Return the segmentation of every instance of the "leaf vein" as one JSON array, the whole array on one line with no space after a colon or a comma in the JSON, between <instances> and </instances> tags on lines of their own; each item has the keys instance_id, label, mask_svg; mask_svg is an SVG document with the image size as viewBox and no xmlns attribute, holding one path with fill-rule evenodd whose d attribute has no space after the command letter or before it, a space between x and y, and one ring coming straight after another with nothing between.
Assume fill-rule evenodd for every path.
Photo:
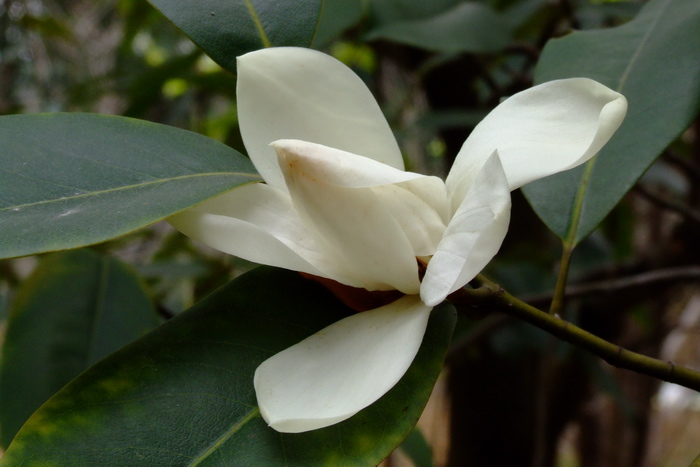
<instances>
[{"instance_id":1,"label":"leaf vein","mask_svg":"<svg viewBox=\"0 0 700 467\"><path fill-rule=\"evenodd\" d=\"M14 209L22 209L39 205L49 204L63 201L102 195L109 193L141 188L151 185L156 185L179 180L185 180L191 178L218 176L228 176L249 177L252 183L261 179L257 174L230 172L215 172L213 173L208 173L192 175L187 175L155 180L142 183L122 186L106 189L87 192L78 195L38 201L34 202L11 206L6 208L0 209L0 213Z\"/></svg>"},{"instance_id":2,"label":"leaf vein","mask_svg":"<svg viewBox=\"0 0 700 467\"><path fill-rule=\"evenodd\" d=\"M260 414L259 410L256 406L244 417L237 423L231 426L231 428L225 432L217 439L201 454L194 459L190 466L194 466L198 465L213 453L217 452L220 446L238 431L245 426L245 424Z\"/></svg>"},{"instance_id":3,"label":"leaf vein","mask_svg":"<svg viewBox=\"0 0 700 467\"><path fill-rule=\"evenodd\" d=\"M264 47L271 47L271 42L267 36L263 26L262 22L251 1L249 0L245 0L245 4L261 40Z\"/></svg>"},{"instance_id":4,"label":"leaf vein","mask_svg":"<svg viewBox=\"0 0 700 467\"><path fill-rule=\"evenodd\" d=\"M631 72L638 61L639 56L641 55L642 51L664 15L660 12L656 17L652 23L647 29L637 48L635 50L627 66L621 76L620 81L616 90L621 93ZM669 0L663 8L664 11L669 8Z\"/></svg>"}]
</instances>

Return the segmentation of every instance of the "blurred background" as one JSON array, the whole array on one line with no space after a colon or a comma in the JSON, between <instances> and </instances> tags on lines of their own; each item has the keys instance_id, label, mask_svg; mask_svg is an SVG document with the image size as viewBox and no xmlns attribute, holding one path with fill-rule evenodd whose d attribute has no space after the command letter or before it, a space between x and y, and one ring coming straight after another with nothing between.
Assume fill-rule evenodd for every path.
<instances>
[{"instance_id":1,"label":"blurred background","mask_svg":"<svg viewBox=\"0 0 700 467\"><path fill-rule=\"evenodd\" d=\"M485 310L477 316L461 316L447 364L418 428L384 465L449 466L667 467L688 465L700 452L700 396L692 391L613 367L525 323ZM593 0L485 0L465 2L454 0L327 0L314 44L352 67L374 92L399 139L410 171L444 176L470 130L505 97L532 86L534 68L545 42L573 30L613 27L631 20L645 2ZM182 33L144 0L0 0L0 114L51 112L93 112L130 116L192 130L223 142L245 153L238 133L235 97L235 77L211 61ZM627 349L700 369L700 138L697 120L658 160L604 222L574 253L565 319ZM163 223L94 248L126 260L141 274L164 320L254 265L195 245ZM519 191L514 194L513 222L503 249L485 273L512 293L540 308L547 309L555 283L562 245L535 215ZM43 258L32 257L0 261L0 316L4 322L16 291Z\"/></svg>"}]
</instances>

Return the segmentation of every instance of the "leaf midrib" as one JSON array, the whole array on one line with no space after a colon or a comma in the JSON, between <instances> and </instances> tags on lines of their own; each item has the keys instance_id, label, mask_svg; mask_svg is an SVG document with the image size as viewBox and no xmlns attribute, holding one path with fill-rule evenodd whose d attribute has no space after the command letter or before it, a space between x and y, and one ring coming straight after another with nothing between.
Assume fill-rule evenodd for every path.
<instances>
[{"instance_id":1,"label":"leaf midrib","mask_svg":"<svg viewBox=\"0 0 700 467\"><path fill-rule=\"evenodd\" d=\"M586 165L584 173L581 179L581 184L573 203L572 216L568 231L563 243L566 247L573 248L581 239L579 236L579 228L583 210L583 205L588 192L589 181L592 176L594 167L598 158L597 153ZM653 21L651 25L646 31L635 50L633 52L627 65L620 78L615 90L621 93L631 72L637 63L641 54L653 32L655 31L669 5L671 0L668 0L664 6L660 8L659 13ZM633 20L626 25L628 25L634 22Z\"/></svg>"},{"instance_id":2,"label":"leaf midrib","mask_svg":"<svg viewBox=\"0 0 700 467\"><path fill-rule=\"evenodd\" d=\"M256 31L257 31L262 43L265 48L271 47L272 44L265 31L263 27L262 22L253 5L250 0L244 0L247 11L248 10L255 27Z\"/></svg>"},{"instance_id":3,"label":"leaf midrib","mask_svg":"<svg viewBox=\"0 0 700 467\"><path fill-rule=\"evenodd\" d=\"M658 15L647 30L632 56L628 65L624 71L616 88L617 93L622 91L627 80L642 51L664 15L669 6L671 0L667 0L666 4L660 10Z\"/></svg>"},{"instance_id":4,"label":"leaf midrib","mask_svg":"<svg viewBox=\"0 0 700 467\"><path fill-rule=\"evenodd\" d=\"M151 185L161 184L173 181L202 177L230 176L231 177L247 177L251 179L250 182L262 181L259 175L242 172L212 172L214 173L191 174L175 177L164 178L136 184L126 185L118 187L88 192L75 195L45 200L22 204L13 205L0 209L0 214L4 211L11 211L17 209L22 209L35 206L55 203L101 195L108 193L123 191L145 187ZM235 188L242 185L240 183L231 189Z\"/></svg>"},{"instance_id":5,"label":"leaf midrib","mask_svg":"<svg viewBox=\"0 0 700 467\"><path fill-rule=\"evenodd\" d=\"M205 460L212 454L216 452L222 444L230 438L250 421L261 414L258 407L254 407L237 423L233 425L218 438L211 443L212 444L200 454L193 459L189 466L193 467L198 465Z\"/></svg>"}]
</instances>

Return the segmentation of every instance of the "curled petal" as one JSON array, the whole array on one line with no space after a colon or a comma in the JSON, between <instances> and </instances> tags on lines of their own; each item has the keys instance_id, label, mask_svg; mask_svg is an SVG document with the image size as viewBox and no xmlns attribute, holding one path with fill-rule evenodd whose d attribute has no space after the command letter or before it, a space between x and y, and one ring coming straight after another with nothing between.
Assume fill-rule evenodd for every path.
<instances>
[{"instance_id":1,"label":"curled petal","mask_svg":"<svg viewBox=\"0 0 700 467\"><path fill-rule=\"evenodd\" d=\"M544 83L510 97L493 110L472 132L461 149L446 182L454 207L459 205L486 159L497 149L511 190L537 179L577 166L594 156L611 137L620 125L626 113L627 101L622 95L592 80L585 78L573 78Z\"/></svg>"},{"instance_id":2,"label":"curled petal","mask_svg":"<svg viewBox=\"0 0 700 467\"><path fill-rule=\"evenodd\" d=\"M353 315L335 323L295 345L275 355L261 364L255 372L254 383L261 414L270 426L280 432L298 433L329 426L347 419L376 401L393 387L406 372L418 351L426 328L431 308L423 304L417 296L407 296L383 307Z\"/></svg>"},{"instance_id":3,"label":"curled petal","mask_svg":"<svg viewBox=\"0 0 700 467\"><path fill-rule=\"evenodd\" d=\"M404 182L426 177L425 176L395 168L391 166L368 157L318 143L292 139L285 139L271 142L270 146L276 151L280 166L295 164L297 159L303 158L303 166L295 167L296 172L302 170L307 177L322 180L329 184L349 188L363 188Z\"/></svg>"},{"instance_id":4,"label":"curled petal","mask_svg":"<svg viewBox=\"0 0 700 467\"><path fill-rule=\"evenodd\" d=\"M432 307L439 304L451 293L464 286L483 269L499 250L507 231L510 217L510 192L507 180L497 153L494 153L486 162L477 176L470 190L448 225L442 240L429 263L421 285L420 295L424 302Z\"/></svg>"},{"instance_id":5,"label":"curled petal","mask_svg":"<svg viewBox=\"0 0 700 467\"><path fill-rule=\"evenodd\" d=\"M343 275L336 265L325 257L311 237L294 209L288 194L264 184L256 183L240 187L230 192L202 203L190 209L169 218L169 223L186 235L220 251L254 262L304 272L323 277L332 277L354 286L351 279Z\"/></svg>"},{"instance_id":6,"label":"curled petal","mask_svg":"<svg viewBox=\"0 0 700 467\"><path fill-rule=\"evenodd\" d=\"M378 204L384 206L399 225L413 247L413 256L432 255L444 231L449 213L449 205L444 182L438 178L421 175L396 169L374 160L317 144L294 140L280 140L272 144L281 156L285 165L297 172L303 171L303 176L311 180L320 180L329 185L350 188L370 188L377 197ZM347 212L341 214L347 216Z\"/></svg>"},{"instance_id":7,"label":"curled petal","mask_svg":"<svg viewBox=\"0 0 700 467\"><path fill-rule=\"evenodd\" d=\"M432 255L443 235L446 225L444 213L448 206L445 186L442 181L433 177L424 177L412 181L399 184L376 187L372 190L398 224L411 245L414 257ZM434 188L428 194L426 188ZM440 183L430 183L435 180Z\"/></svg>"},{"instance_id":8,"label":"curled petal","mask_svg":"<svg viewBox=\"0 0 700 467\"><path fill-rule=\"evenodd\" d=\"M317 244L348 273L363 281L363 287L369 290L384 290L395 289L408 294L418 294L420 285L413 245L393 214L392 204L396 198L406 194L404 190L398 189L390 194L383 191L379 194L374 191L374 185L380 181L389 182L414 181L426 177L397 170L367 158L311 143L295 144L276 145L288 189L295 207ZM412 206L430 209L427 204Z\"/></svg>"},{"instance_id":9,"label":"curled petal","mask_svg":"<svg viewBox=\"0 0 700 467\"><path fill-rule=\"evenodd\" d=\"M240 130L248 153L266 183L283 189L284 185L274 150L268 144L279 139L295 139L311 141L368 157L403 170L403 162L399 148L387 122L373 96L359 77L339 61L321 52L303 48L282 47L259 50L239 57L237 62L238 72L237 95Z\"/></svg>"}]
</instances>

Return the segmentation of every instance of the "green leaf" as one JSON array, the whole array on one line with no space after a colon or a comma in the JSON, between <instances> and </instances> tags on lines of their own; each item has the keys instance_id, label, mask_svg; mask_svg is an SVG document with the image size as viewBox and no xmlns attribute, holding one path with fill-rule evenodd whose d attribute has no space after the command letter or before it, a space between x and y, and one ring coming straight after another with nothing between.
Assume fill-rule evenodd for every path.
<instances>
[{"instance_id":1,"label":"green leaf","mask_svg":"<svg viewBox=\"0 0 700 467\"><path fill-rule=\"evenodd\" d=\"M576 76L590 77L625 95L629 103L628 115L618 132L598 156L582 167L525 186L524 192L534 209L554 233L573 246L586 237L613 208L661 152L689 126L700 109L700 4L697 0L651 0L634 20L620 27L599 31L575 32L563 38L550 41L545 48L536 71L536 82Z\"/></svg>"},{"instance_id":2,"label":"green leaf","mask_svg":"<svg viewBox=\"0 0 700 467\"><path fill-rule=\"evenodd\" d=\"M418 428L415 428L404 441L401 445L400 448L411 460L416 467L433 467L432 453L432 449Z\"/></svg>"},{"instance_id":3,"label":"green leaf","mask_svg":"<svg viewBox=\"0 0 700 467\"><path fill-rule=\"evenodd\" d=\"M363 0L336 0L332 1L326 1L323 5L322 13L314 42L314 47L322 47L328 44L345 30L359 23L363 15Z\"/></svg>"},{"instance_id":4,"label":"green leaf","mask_svg":"<svg viewBox=\"0 0 700 467\"><path fill-rule=\"evenodd\" d=\"M285 2L275 2L266 0L150 0L148 1L187 35L215 61L224 68L235 73L237 56L266 47L276 46L292 46L309 47L313 40L320 17L322 0L297 0Z\"/></svg>"},{"instance_id":5,"label":"green leaf","mask_svg":"<svg viewBox=\"0 0 700 467\"><path fill-rule=\"evenodd\" d=\"M279 434L265 425L257 407L252 383L254 370L265 359L348 314L346 309L321 286L293 272L263 267L243 275L141 339L120 350L79 376L35 413L15 439L0 462L5 467L30 458L37 465L251 465L269 466L284 465L376 465L410 433L425 405L442 366L455 321L455 311L448 305L434 309L419 353L403 379L379 401L341 424L302 434Z\"/></svg>"},{"instance_id":6,"label":"green leaf","mask_svg":"<svg viewBox=\"0 0 700 467\"><path fill-rule=\"evenodd\" d=\"M12 305L3 348L3 362L0 373L0 422L2 443L5 448L20 428L33 412L79 373L120 347L142 336L158 325L160 321L137 276L123 262L86 250L78 250L53 254L45 259L19 289Z\"/></svg>"},{"instance_id":7,"label":"green leaf","mask_svg":"<svg viewBox=\"0 0 700 467\"><path fill-rule=\"evenodd\" d=\"M367 40L384 39L428 50L447 53L463 52L476 53L491 53L500 51L509 44L511 37L511 27L507 20L499 15L489 6L478 3L471 2L460 4L438 15L424 19L395 22L379 26L368 33Z\"/></svg>"},{"instance_id":8,"label":"green leaf","mask_svg":"<svg viewBox=\"0 0 700 467\"><path fill-rule=\"evenodd\" d=\"M416 20L434 16L451 8L460 3L460 0L433 0L429 1L403 0L372 0L366 3L370 10L373 18L380 23L386 23L409 20Z\"/></svg>"},{"instance_id":9,"label":"green leaf","mask_svg":"<svg viewBox=\"0 0 700 467\"><path fill-rule=\"evenodd\" d=\"M162 125L127 118L84 114L49 114L45 115L17 115L0 117L0 139L3 143L0 161L0 259L84 246L112 239L156 222L207 199L259 178L249 160L231 148L198 134Z\"/></svg>"}]
</instances>

